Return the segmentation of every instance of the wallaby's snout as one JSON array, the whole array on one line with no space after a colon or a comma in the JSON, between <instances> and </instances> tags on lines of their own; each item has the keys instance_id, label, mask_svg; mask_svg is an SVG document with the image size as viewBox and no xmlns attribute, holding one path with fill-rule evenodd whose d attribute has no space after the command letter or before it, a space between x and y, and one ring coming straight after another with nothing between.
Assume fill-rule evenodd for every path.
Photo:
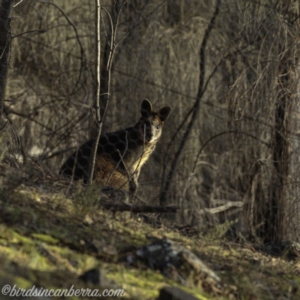
<instances>
[{"instance_id":1,"label":"wallaby's snout","mask_svg":"<svg viewBox=\"0 0 300 300\"><path fill-rule=\"evenodd\" d=\"M171 109L169 106L165 106L157 112L152 109L152 104L146 99L142 101L140 112L141 116L135 126L111 133L103 134L100 139L97 151L94 175L94 180L103 185L110 185L115 188L119 188L134 193L137 189L138 185L137 181L142 167L154 150L157 143L162 133L162 128L170 113ZM83 144L79 149L68 158L61 168L60 173L65 175L72 176L75 180L84 179L85 183L87 181L91 151L94 140L92 139Z\"/></svg>"}]
</instances>

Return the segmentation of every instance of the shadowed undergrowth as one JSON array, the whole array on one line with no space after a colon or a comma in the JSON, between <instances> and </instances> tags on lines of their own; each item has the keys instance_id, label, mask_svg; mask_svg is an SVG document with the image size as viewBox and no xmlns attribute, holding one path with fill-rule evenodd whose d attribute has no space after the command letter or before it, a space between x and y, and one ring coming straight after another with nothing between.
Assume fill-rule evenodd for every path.
<instances>
[{"instance_id":1,"label":"shadowed undergrowth","mask_svg":"<svg viewBox=\"0 0 300 300\"><path fill-rule=\"evenodd\" d=\"M125 289L126 299L155 299L163 286L168 285L181 286L177 283L164 277L158 271L150 270L142 261L130 266L126 257L134 254L137 249L151 242L153 238L167 237L186 247L195 253L220 276L222 280L233 292L231 296L235 299L279 299L295 299L299 297L298 286L300 282L298 261L288 262L282 259L269 257L255 251L250 244L242 246L225 240L216 231L206 236L195 234L189 237L182 234L166 224L159 227L153 227L142 222L137 218L119 214L113 217L112 213L104 211L97 207L97 192L92 193L74 188L70 196L65 195L68 185L54 177L49 176L42 180L29 175L25 172L11 170L3 173L0 190L0 263L2 267L0 271L0 282L2 286L9 283L28 289L34 285L46 288L67 288L73 285L77 288L89 287L94 288L98 287L84 282L78 277L87 270L98 267L104 271L108 278L114 280L118 286ZM201 299L214 299L215 297L206 293L199 287L182 287ZM18 182L18 176L21 183L11 189L9 182ZM89 203L85 207L80 203Z\"/></svg>"}]
</instances>

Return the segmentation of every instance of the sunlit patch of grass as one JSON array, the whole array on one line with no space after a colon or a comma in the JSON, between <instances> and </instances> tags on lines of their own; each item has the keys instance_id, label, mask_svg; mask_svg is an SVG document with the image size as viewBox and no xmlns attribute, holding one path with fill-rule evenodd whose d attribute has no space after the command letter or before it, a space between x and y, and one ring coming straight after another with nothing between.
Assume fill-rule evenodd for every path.
<instances>
[{"instance_id":1,"label":"sunlit patch of grass","mask_svg":"<svg viewBox=\"0 0 300 300\"><path fill-rule=\"evenodd\" d=\"M160 272L149 269L146 270L142 269L126 268L121 265L104 265L106 270L109 271L108 277L120 283L122 287L130 297L132 299L156 299L159 294L159 290L165 286L173 286L181 288L203 300L210 299L203 295L203 291L196 288L193 289L180 286L181 285L171 280L165 278Z\"/></svg>"}]
</instances>

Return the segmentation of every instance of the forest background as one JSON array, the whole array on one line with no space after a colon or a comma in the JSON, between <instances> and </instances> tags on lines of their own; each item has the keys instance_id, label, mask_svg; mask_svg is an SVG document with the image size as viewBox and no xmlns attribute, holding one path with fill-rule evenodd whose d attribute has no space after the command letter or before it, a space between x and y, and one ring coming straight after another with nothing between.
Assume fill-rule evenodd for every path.
<instances>
[{"instance_id":1,"label":"forest background","mask_svg":"<svg viewBox=\"0 0 300 300\"><path fill-rule=\"evenodd\" d=\"M138 118L141 99L148 98L157 109L167 104L172 107L172 113L164 128L164 132L155 152L142 171L138 196L153 204L174 204L180 206L180 211L173 220L175 224L192 225L204 230L228 220L238 220L238 227L245 237L262 242L287 239L298 240L300 228L299 189L298 175L300 166L299 153L300 108L298 96L300 71L298 65L299 41L299 2L280 0L257 1L243 0L218 1L150 0L112 1L102 0L101 42L103 58L111 30L111 18L117 10L119 18L115 38L117 46L112 62L110 96L103 129L104 133L134 125ZM57 173L64 159L91 135L91 127L95 73L95 22L94 17L95 5L93 1L42 1L28 0L20 3L13 9L11 22L12 40L4 107L5 143L16 161L33 159Z\"/></svg>"}]
</instances>

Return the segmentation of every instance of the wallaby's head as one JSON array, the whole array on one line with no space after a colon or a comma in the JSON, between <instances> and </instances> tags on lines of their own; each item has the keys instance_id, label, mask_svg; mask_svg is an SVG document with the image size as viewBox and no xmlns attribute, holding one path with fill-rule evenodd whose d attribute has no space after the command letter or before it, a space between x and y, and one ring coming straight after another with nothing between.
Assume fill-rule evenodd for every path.
<instances>
[{"instance_id":1,"label":"wallaby's head","mask_svg":"<svg viewBox=\"0 0 300 300\"><path fill-rule=\"evenodd\" d=\"M161 135L164 122L166 121L169 115L171 110L171 106L166 106L162 108L157 112L153 111L151 102L146 99L142 101L141 108L141 117L135 127L137 128L139 135L140 139L146 143L150 143L157 142Z\"/></svg>"}]
</instances>

